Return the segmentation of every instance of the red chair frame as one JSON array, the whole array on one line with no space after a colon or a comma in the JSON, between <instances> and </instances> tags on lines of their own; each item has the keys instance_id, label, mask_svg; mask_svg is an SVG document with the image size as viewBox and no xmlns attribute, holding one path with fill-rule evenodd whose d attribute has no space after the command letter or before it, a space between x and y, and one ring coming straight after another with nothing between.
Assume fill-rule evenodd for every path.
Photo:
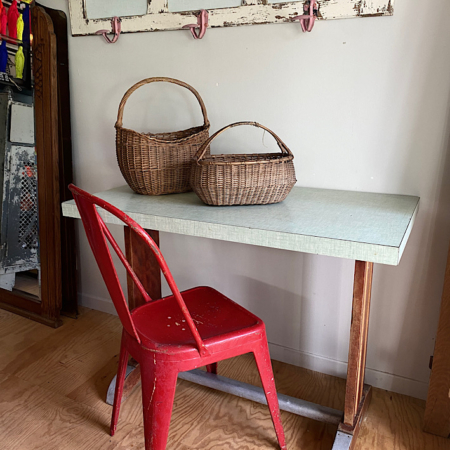
<instances>
[{"instance_id":1,"label":"red chair frame","mask_svg":"<svg viewBox=\"0 0 450 450\"><path fill-rule=\"evenodd\" d=\"M206 365L209 371L216 373L218 361L250 352L254 354L279 444L282 450L286 447L264 324L261 320L231 300L210 287L198 287L180 293L169 269L157 245L139 224L117 208L71 184L69 188L73 194L91 247L105 283L123 326L122 337L111 426L111 436L115 433L118 419L127 364L130 355L139 362L141 368L145 445L146 450L164 450L166 446L178 372L191 370ZM150 247L165 277L173 295L153 301L148 294L99 214L96 205L119 219L142 239L142 244ZM147 303L130 312L113 263L108 242L116 253ZM192 315L202 318L197 327Z\"/></svg>"}]
</instances>

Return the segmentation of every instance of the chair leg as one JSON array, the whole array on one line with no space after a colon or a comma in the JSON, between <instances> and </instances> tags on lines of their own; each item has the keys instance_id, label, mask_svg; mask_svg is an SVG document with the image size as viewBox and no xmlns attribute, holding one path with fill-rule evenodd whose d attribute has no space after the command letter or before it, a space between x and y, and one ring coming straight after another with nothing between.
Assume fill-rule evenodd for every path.
<instances>
[{"instance_id":1,"label":"chair leg","mask_svg":"<svg viewBox=\"0 0 450 450\"><path fill-rule=\"evenodd\" d=\"M178 372L175 368L159 363L156 363L152 360L141 365L142 397L144 421L145 450L165 450L168 438L170 422L172 410L176 387Z\"/></svg>"},{"instance_id":2,"label":"chair leg","mask_svg":"<svg viewBox=\"0 0 450 450\"><path fill-rule=\"evenodd\" d=\"M123 387L125 378L128 361L129 354L125 347L122 339L120 352L119 359L118 371L116 377L116 382L114 400L112 416L110 430L110 435L114 436L116 430L119 414L123 391Z\"/></svg>"},{"instance_id":3,"label":"chair leg","mask_svg":"<svg viewBox=\"0 0 450 450\"><path fill-rule=\"evenodd\" d=\"M287 450L284 432L280 417L280 413L278 399L276 389L267 341L264 341L253 351L259 372L265 394L271 415L278 441L279 445L282 450Z\"/></svg>"},{"instance_id":4,"label":"chair leg","mask_svg":"<svg viewBox=\"0 0 450 450\"><path fill-rule=\"evenodd\" d=\"M207 372L215 374L217 374L217 363L218 362L206 365Z\"/></svg>"}]
</instances>

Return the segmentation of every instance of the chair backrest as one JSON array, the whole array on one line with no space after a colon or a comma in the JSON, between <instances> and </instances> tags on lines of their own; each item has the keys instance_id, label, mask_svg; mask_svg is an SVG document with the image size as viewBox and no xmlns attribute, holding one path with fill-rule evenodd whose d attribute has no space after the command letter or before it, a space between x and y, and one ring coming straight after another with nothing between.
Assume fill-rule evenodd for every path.
<instances>
[{"instance_id":1,"label":"chair backrest","mask_svg":"<svg viewBox=\"0 0 450 450\"><path fill-rule=\"evenodd\" d=\"M133 269L97 211L96 205L112 214L120 220L142 239L143 245L147 245L153 253L183 314L197 345L199 352L203 355L208 353L205 346L167 265L157 245L143 228L126 214L106 201L94 196L70 183L69 188L73 194L77 206L92 250L112 300L125 330L140 343L140 338L135 327L121 286L114 265L108 245L108 241L125 267L129 275L147 302L152 301Z\"/></svg>"}]
</instances>

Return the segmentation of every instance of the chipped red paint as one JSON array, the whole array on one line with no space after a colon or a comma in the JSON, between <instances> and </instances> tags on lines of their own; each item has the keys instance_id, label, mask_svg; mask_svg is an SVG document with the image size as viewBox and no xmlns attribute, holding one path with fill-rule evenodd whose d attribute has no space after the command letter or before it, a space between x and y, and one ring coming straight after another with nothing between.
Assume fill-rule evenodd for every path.
<instances>
[{"instance_id":1,"label":"chipped red paint","mask_svg":"<svg viewBox=\"0 0 450 450\"><path fill-rule=\"evenodd\" d=\"M71 184L69 188L73 194L91 247L104 280L122 323L123 329L110 432L113 436L116 431L128 360L130 355L139 363L141 372L145 444L146 450L164 450L166 446L178 373L207 365L209 372L217 373L217 362L250 352L254 354L281 450L286 450L285 436L281 422L278 401L270 359L264 323L250 312L210 287L197 287L180 293L165 261L156 244L140 225L119 209ZM173 294L158 300L151 300L97 211L97 205L119 219L143 240L143 244L151 248ZM130 313L108 247L108 240L147 302Z\"/></svg>"}]
</instances>

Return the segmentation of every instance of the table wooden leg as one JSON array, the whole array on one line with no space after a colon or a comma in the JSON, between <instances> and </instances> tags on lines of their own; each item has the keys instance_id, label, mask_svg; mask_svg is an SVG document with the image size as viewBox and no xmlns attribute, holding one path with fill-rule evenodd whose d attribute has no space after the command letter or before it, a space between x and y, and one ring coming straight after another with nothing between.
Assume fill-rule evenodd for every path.
<instances>
[{"instance_id":1,"label":"table wooden leg","mask_svg":"<svg viewBox=\"0 0 450 450\"><path fill-rule=\"evenodd\" d=\"M366 360L370 304L373 269L373 263L360 261L355 261L355 268L352 311L346 390L343 422L339 426L338 433L332 450L350 449L354 447L363 417L371 399L371 387L364 384L364 380Z\"/></svg>"},{"instance_id":2,"label":"table wooden leg","mask_svg":"<svg viewBox=\"0 0 450 450\"><path fill-rule=\"evenodd\" d=\"M161 278L159 266L152 252L142 241L129 227L124 227L125 239L125 244L126 256L137 276L152 299L157 299L161 298ZM128 367L124 387L122 400L123 402L140 382L140 368L136 361L130 360ZM144 300L141 294L130 277L127 274L128 300L130 311L143 304ZM115 376L108 389L106 403L112 405L114 400L115 384ZM158 246L159 246L159 231L153 230L146 230Z\"/></svg>"},{"instance_id":3,"label":"table wooden leg","mask_svg":"<svg viewBox=\"0 0 450 450\"><path fill-rule=\"evenodd\" d=\"M148 246L144 245L142 241L129 227L124 227L126 256L137 276L140 280L143 286L152 299L157 299L161 298L161 280L160 269L156 259L153 253ZM144 299L136 286L132 280L131 277L127 276L128 296L129 308L131 310L145 303ZM151 230L146 231L159 247L159 231Z\"/></svg>"}]
</instances>

